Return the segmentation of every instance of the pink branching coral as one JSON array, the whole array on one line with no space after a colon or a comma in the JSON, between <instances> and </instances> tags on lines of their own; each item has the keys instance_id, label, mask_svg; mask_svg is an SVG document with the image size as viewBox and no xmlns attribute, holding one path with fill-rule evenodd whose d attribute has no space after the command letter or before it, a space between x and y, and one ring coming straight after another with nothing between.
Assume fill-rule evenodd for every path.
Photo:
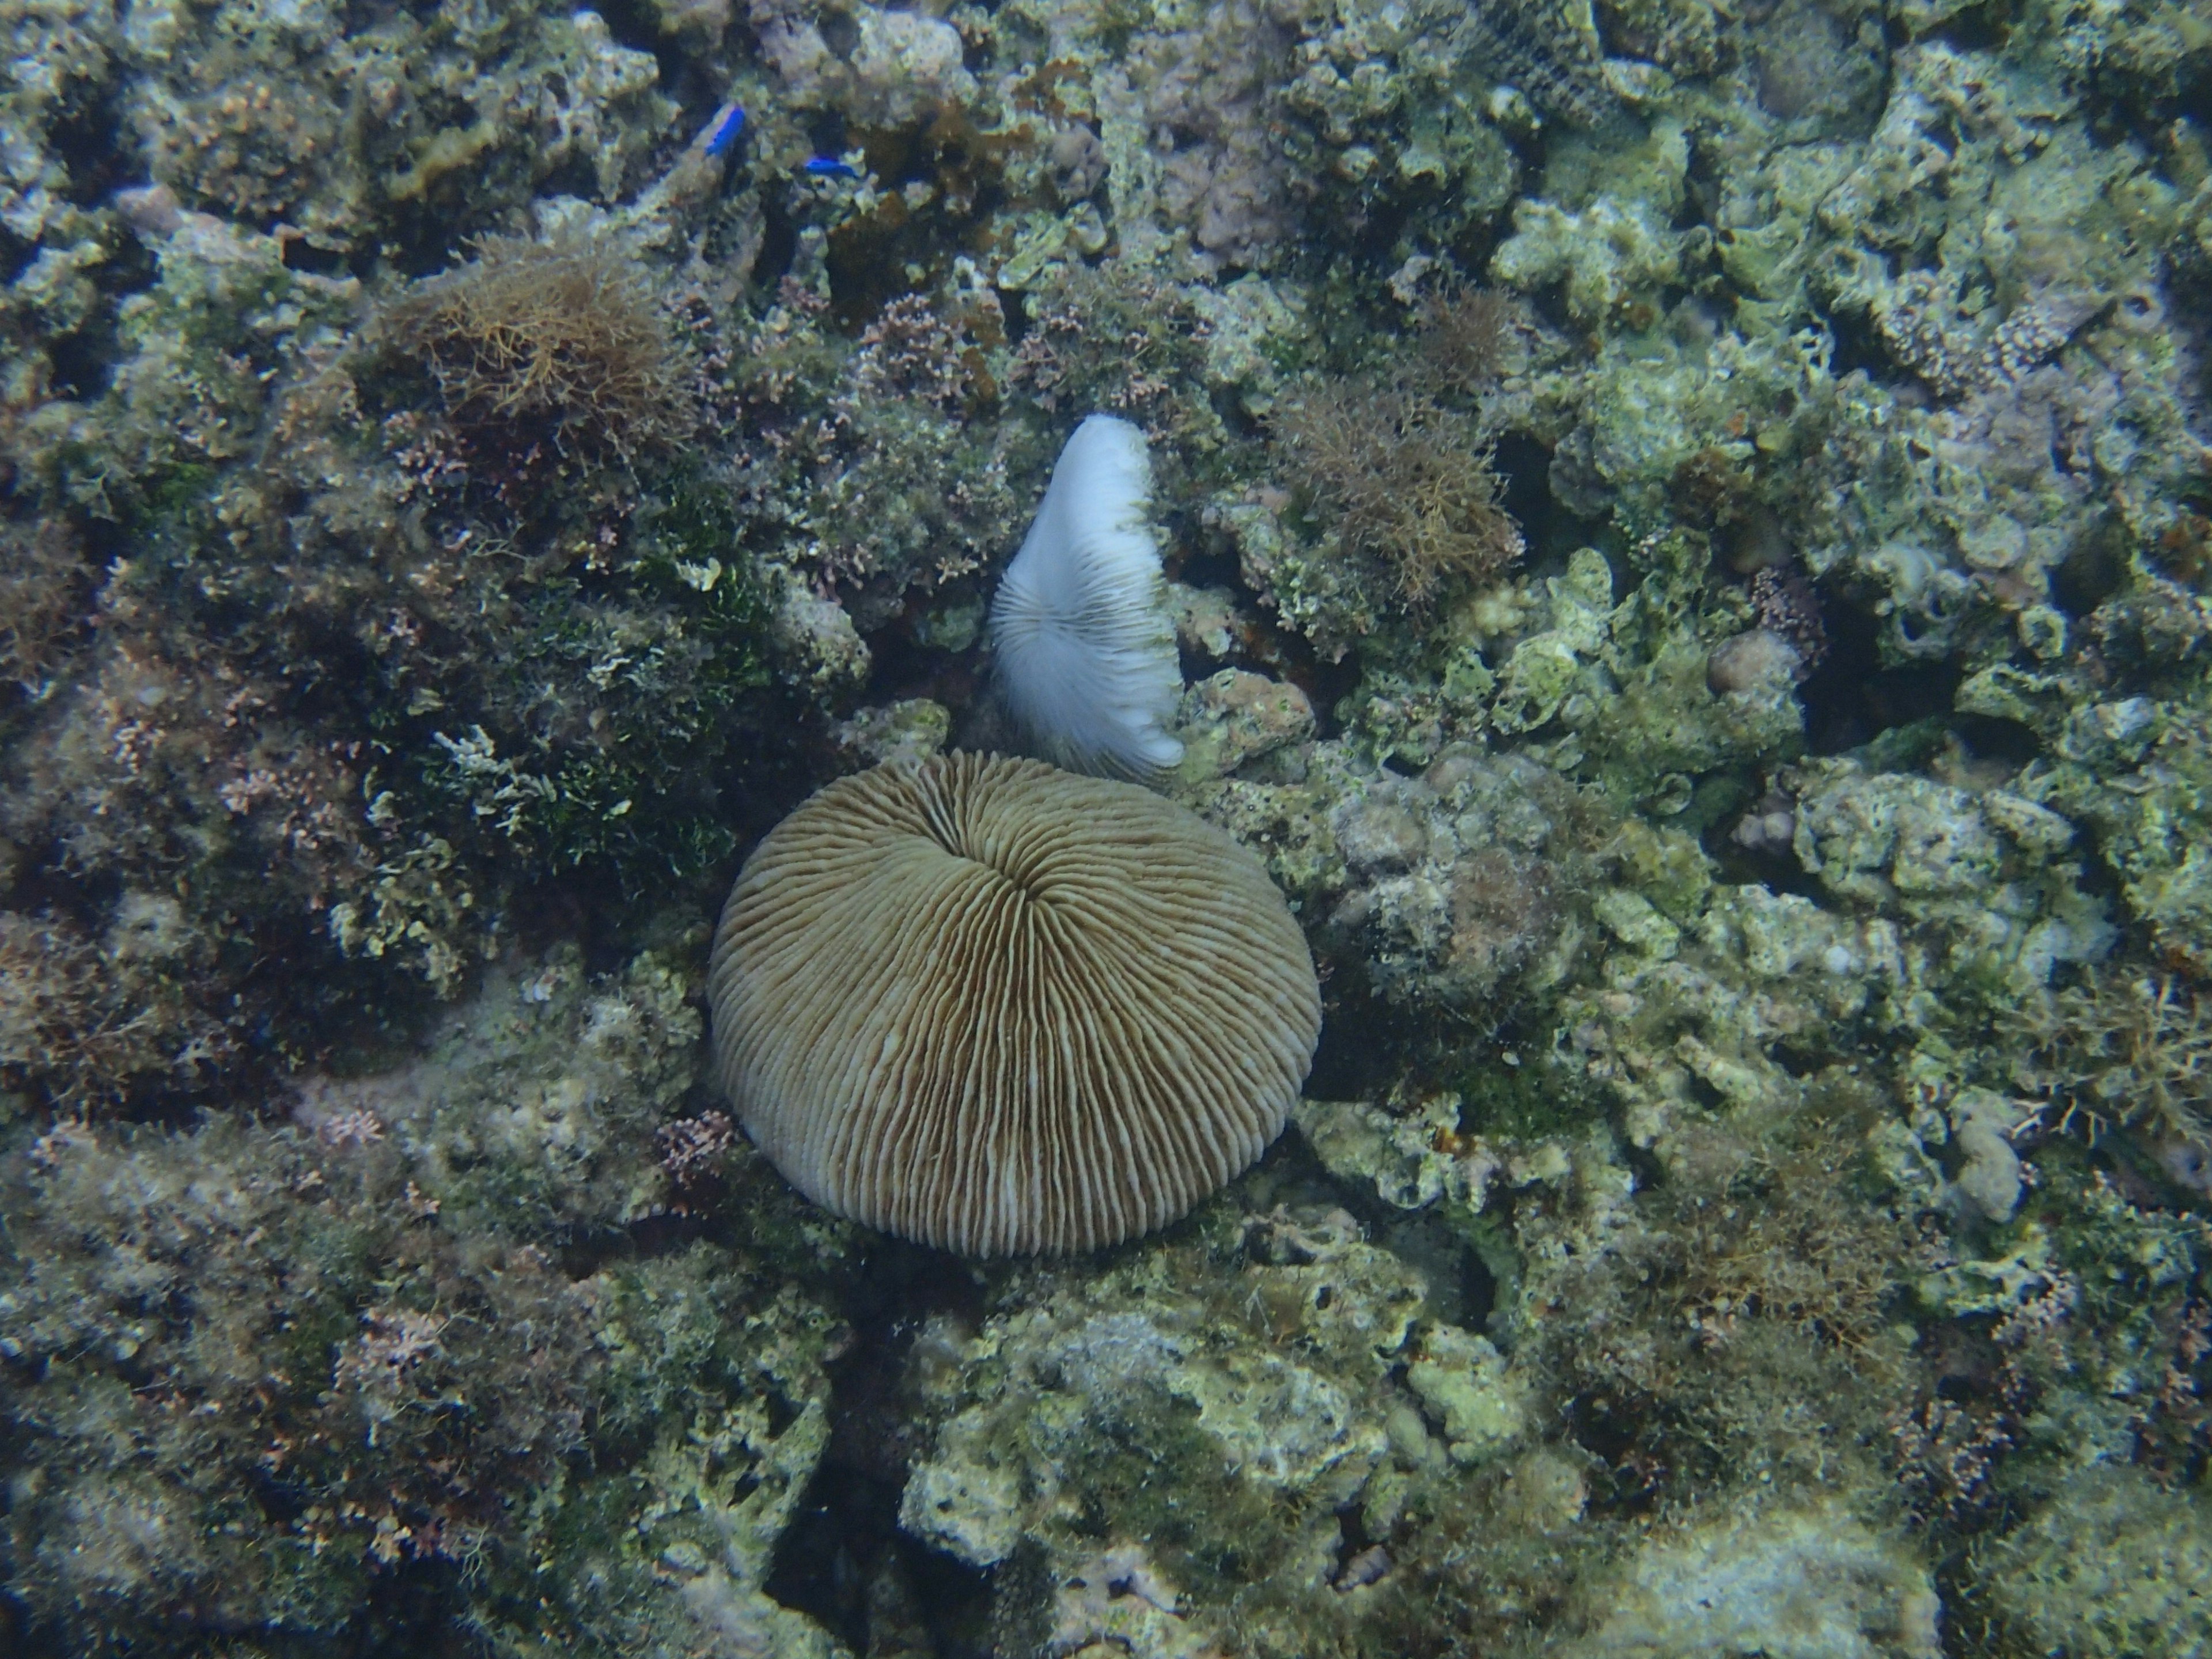
<instances>
[{"instance_id":1,"label":"pink branching coral","mask_svg":"<svg viewBox=\"0 0 2212 1659\"><path fill-rule=\"evenodd\" d=\"M981 348L965 326L946 319L925 295L908 294L888 302L862 332L851 370L854 396L866 398L920 398L950 413L959 413L994 401L997 393Z\"/></svg>"}]
</instances>

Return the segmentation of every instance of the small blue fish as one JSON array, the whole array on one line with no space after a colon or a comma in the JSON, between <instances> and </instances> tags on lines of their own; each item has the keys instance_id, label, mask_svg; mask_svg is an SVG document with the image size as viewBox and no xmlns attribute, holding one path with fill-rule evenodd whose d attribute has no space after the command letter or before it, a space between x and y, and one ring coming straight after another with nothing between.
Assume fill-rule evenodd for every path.
<instances>
[{"instance_id":1,"label":"small blue fish","mask_svg":"<svg viewBox=\"0 0 2212 1659\"><path fill-rule=\"evenodd\" d=\"M854 168L839 158L831 156L815 156L804 162L802 170L811 175L820 177L857 178L859 174Z\"/></svg>"},{"instance_id":2,"label":"small blue fish","mask_svg":"<svg viewBox=\"0 0 2212 1659\"><path fill-rule=\"evenodd\" d=\"M732 103L724 106L706 131L702 148L707 155L718 158L726 155L733 148L743 133L746 124L745 112L738 106Z\"/></svg>"}]
</instances>

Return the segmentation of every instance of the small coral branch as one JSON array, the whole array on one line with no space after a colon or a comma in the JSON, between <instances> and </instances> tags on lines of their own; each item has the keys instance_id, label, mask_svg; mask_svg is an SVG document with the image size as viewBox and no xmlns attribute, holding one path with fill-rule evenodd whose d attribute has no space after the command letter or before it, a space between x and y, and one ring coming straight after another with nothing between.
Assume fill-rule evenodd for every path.
<instances>
[{"instance_id":1,"label":"small coral branch","mask_svg":"<svg viewBox=\"0 0 2212 1659\"><path fill-rule=\"evenodd\" d=\"M1455 283L1423 295L1415 307L1418 349L1408 368L1414 384L1426 390L1473 398L1495 384L1504 357L1513 320L1510 303L1495 290L1469 288Z\"/></svg>"},{"instance_id":2,"label":"small coral branch","mask_svg":"<svg viewBox=\"0 0 2212 1659\"><path fill-rule=\"evenodd\" d=\"M656 1134L664 1170L679 1190L689 1194L718 1177L737 1136L732 1120L721 1111L710 1110L697 1115L675 1120L661 1126Z\"/></svg>"}]
</instances>

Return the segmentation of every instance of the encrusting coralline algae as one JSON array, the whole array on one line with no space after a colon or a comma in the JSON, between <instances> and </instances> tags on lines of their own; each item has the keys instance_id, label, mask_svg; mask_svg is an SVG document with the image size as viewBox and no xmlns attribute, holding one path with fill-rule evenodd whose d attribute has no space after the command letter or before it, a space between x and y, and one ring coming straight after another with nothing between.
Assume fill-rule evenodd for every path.
<instances>
[{"instance_id":1,"label":"encrusting coralline algae","mask_svg":"<svg viewBox=\"0 0 2212 1659\"><path fill-rule=\"evenodd\" d=\"M21 1654L1283 1655L2124 1656L2212 1649L2199 1583L2212 1551L2212 460L2205 351L2212 329L2212 33L2186 5L1850 0L1318 0L447 6L63 2L0 13L0 1647ZM823 781L880 761L1016 741L993 701L982 619L1070 429L1103 411L1143 430L1185 682L1165 791L1251 847L1293 906L1323 976L1324 1037L1295 1126L1260 1166L1173 1229L1093 1258L976 1267L877 1238L809 1209L749 1150L701 1073L707 924L746 849Z\"/></svg>"}]
</instances>

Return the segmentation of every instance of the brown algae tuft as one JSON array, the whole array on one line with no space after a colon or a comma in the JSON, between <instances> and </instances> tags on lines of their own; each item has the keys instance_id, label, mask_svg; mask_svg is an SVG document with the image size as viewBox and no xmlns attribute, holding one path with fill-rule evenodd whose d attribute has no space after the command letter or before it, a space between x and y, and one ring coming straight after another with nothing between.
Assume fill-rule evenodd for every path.
<instances>
[{"instance_id":1,"label":"brown algae tuft","mask_svg":"<svg viewBox=\"0 0 2212 1659\"><path fill-rule=\"evenodd\" d=\"M550 439L556 446L623 459L667 447L690 434L697 416L688 383L686 354L620 237L610 232L564 227L544 240L487 235L468 264L416 284L392 308L388 318L398 343L424 362L437 380L455 426L488 436Z\"/></svg>"}]
</instances>

